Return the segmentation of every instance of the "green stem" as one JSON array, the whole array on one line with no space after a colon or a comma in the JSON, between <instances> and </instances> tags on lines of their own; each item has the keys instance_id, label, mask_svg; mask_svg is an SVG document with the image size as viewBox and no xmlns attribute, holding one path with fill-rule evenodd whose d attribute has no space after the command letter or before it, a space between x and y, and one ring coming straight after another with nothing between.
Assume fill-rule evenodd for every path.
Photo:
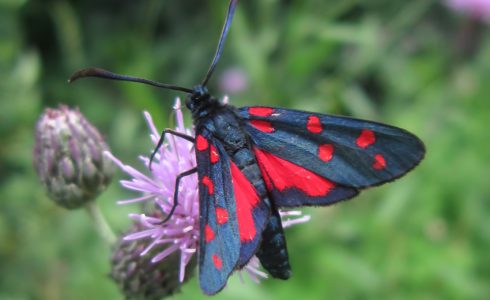
<instances>
[{"instance_id":1,"label":"green stem","mask_svg":"<svg viewBox=\"0 0 490 300\"><path fill-rule=\"evenodd\" d=\"M90 216L94 222L97 230L102 238L110 245L113 245L116 241L116 236L107 222L104 216L99 208L95 202L91 200L86 206L87 211Z\"/></svg>"}]
</instances>

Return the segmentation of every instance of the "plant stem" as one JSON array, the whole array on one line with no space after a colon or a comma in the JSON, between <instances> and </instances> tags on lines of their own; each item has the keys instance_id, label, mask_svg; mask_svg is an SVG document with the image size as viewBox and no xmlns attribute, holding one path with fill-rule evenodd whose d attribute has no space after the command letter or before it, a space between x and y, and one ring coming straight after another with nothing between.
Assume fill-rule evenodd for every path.
<instances>
[{"instance_id":1,"label":"plant stem","mask_svg":"<svg viewBox=\"0 0 490 300\"><path fill-rule=\"evenodd\" d=\"M87 211L90 216L94 222L97 230L102 238L111 246L116 242L116 236L107 222L104 216L97 205L94 201L90 201L86 206Z\"/></svg>"}]
</instances>

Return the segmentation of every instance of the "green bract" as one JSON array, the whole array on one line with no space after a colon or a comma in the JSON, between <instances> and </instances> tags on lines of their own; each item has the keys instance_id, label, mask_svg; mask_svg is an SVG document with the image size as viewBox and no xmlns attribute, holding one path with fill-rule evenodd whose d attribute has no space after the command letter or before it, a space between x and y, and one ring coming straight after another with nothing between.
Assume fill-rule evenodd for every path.
<instances>
[{"instance_id":1,"label":"green bract","mask_svg":"<svg viewBox=\"0 0 490 300\"><path fill-rule=\"evenodd\" d=\"M186 266L186 274L182 283L178 280L181 266L181 256L176 252L172 253L163 260L156 263L152 261L153 257L158 253L158 249L152 248L147 254L148 242L140 239L132 240L125 240L121 238L116 244L113 250L111 265L111 276L118 285L123 293L126 299L157 300L166 298L180 291L181 285L191 277L196 266L195 260L193 260ZM140 224L135 224L130 231L122 236L142 230Z\"/></svg>"}]
</instances>

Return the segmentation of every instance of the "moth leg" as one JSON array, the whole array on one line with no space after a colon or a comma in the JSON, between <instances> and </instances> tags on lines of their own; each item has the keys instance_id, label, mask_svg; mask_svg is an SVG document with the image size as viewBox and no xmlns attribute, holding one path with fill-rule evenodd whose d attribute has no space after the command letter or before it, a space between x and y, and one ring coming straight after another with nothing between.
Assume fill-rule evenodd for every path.
<instances>
[{"instance_id":1,"label":"moth leg","mask_svg":"<svg viewBox=\"0 0 490 300\"><path fill-rule=\"evenodd\" d=\"M150 157L149 168L151 171L152 167L152 163L157 152L161 147L165 139L165 136L167 133L182 138L191 142L194 143L195 141L194 137L188 135L168 128L163 130L160 138L155 148Z\"/></svg>"},{"instance_id":2,"label":"moth leg","mask_svg":"<svg viewBox=\"0 0 490 300\"><path fill-rule=\"evenodd\" d=\"M180 181L183 177L193 174L197 171L197 167L196 167L179 174L176 178L174 193L173 201L173 205L170 211L166 217L160 224L163 224L169 220L173 214L178 204L178 193Z\"/></svg>"}]
</instances>

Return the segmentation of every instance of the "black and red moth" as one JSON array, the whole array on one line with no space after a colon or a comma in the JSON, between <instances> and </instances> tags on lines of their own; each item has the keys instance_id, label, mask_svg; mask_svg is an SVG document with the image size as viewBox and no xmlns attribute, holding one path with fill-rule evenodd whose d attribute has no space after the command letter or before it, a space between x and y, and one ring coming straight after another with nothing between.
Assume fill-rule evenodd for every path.
<instances>
[{"instance_id":1,"label":"black and red moth","mask_svg":"<svg viewBox=\"0 0 490 300\"><path fill-rule=\"evenodd\" d=\"M202 83L191 89L113 73L102 69L94 68L80 70L71 77L70 81L83 77L100 77L109 79L138 82L188 93L186 105L191 112L195 127L195 138L165 128L152 158L163 142L168 133L195 143L197 167L182 173L177 177L172 211L163 222L168 221L178 203L178 188L181 178L198 172L199 182L200 229L199 252L198 256L200 286L206 294L215 294L223 288L232 272L245 266L253 256L257 255L262 265L275 278L288 279L291 273L286 242L277 208L289 208L301 206L326 206L354 197L363 189L385 183L400 177L416 166L424 156L425 151L423 143L414 135L402 129L374 122L345 117L263 106L237 108L223 103L210 95L206 87L218 61L232 20L237 0L230 0L227 16L214 58Z\"/></svg>"}]
</instances>

